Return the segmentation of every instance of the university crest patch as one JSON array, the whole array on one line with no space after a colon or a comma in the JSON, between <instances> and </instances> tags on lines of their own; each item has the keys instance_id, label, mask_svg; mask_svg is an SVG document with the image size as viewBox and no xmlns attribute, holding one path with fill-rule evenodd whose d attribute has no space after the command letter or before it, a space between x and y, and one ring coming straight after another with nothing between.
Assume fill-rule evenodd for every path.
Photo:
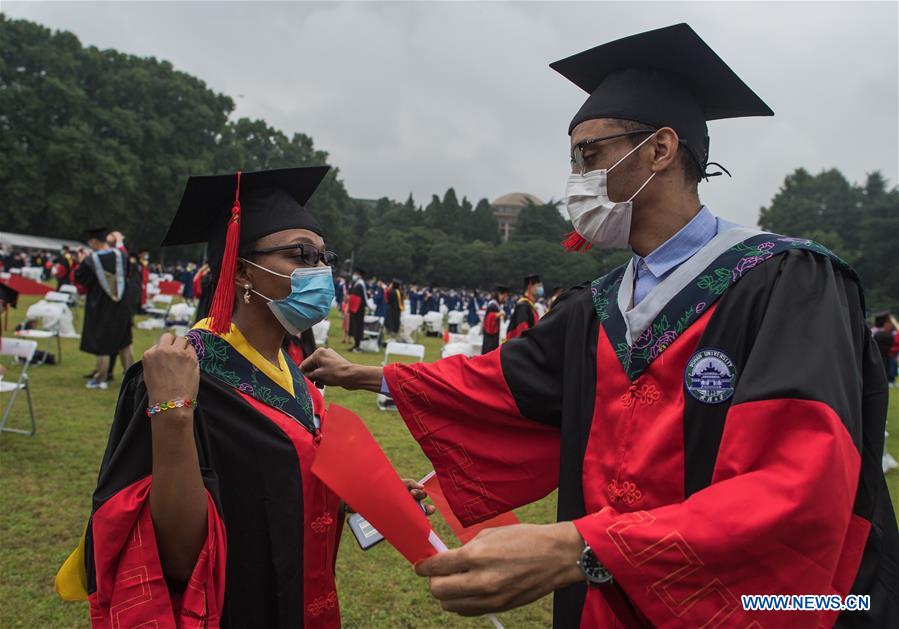
<instances>
[{"instance_id":1,"label":"university crest patch","mask_svg":"<svg viewBox=\"0 0 899 629\"><path fill-rule=\"evenodd\" d=\"M736 372L733 360L725 352L712 348L704 348L695 352L686 365L684 377L685 386L689 393L698 401L708 404L717 404L727 401L734 394L736 379Z\"/></svg>"}]
</instances>

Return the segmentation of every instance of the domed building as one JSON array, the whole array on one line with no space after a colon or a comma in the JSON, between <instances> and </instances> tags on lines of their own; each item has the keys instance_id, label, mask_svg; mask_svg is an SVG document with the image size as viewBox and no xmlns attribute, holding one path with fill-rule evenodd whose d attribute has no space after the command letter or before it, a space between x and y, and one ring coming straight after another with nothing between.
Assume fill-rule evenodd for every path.
<instances>
[{"instance_id":1,"label":"domed building","mask_svg":"<svg viewBox=\"0 0 899 629\"><path fill-rule=\"evenodd\" d=\"M520 192L514 192L502 196L498 198L491 203L491 209L498 223L502 243L507 241L517 222L520 211L524 207L530 202L536 205L544 205L543 201L532 194Z\"/></svg>"}]
</instances>

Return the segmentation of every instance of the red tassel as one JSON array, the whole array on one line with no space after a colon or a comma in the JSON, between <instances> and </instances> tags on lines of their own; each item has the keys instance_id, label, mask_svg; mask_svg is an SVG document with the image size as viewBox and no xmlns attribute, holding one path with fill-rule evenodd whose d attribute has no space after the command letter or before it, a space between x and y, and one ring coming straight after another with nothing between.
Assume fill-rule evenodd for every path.
<instances>
[{"instance_id":1,"label":"red tassel","mask_svg":"<svg viewBox=\"0 0 899 629\"><path fill-rule=\"evenodd\" d=\"M592 247L592 243L589 242L580 235L575 230L566 234L566 239L561 244L566 250L571 252L586 251Z\"/></svg>"},{"instance_id":2,"label":"red tassel","mask_svg":"<svg viewBox=\"0 0 899 629\"><path fill-rule=\"evenodd\" d=\"M209 313L211 331L216 334L223 334L230 331L235 291L235 280L237 257L240 239L240 220L241 210L239 198L241 172L237 171L237 185L234 204L232 208L227 231L224 253L219 276Z\"/></svg>"}]
</instances>

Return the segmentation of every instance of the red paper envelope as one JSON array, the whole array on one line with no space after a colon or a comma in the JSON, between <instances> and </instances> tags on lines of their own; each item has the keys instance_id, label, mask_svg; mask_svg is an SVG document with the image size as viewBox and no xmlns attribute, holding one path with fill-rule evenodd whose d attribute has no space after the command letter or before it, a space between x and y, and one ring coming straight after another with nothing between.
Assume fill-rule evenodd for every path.
<instances>
[{"instance_id":1,"label":"red paper envelope","mask_svg":"<svg viewBox=\"0 0 899 629\"><path fill-rule=\"evenodd\" d=\"M429 497L459 540L464 544L471 540L483 529L500 527L519 523L518 519L513 512L507 512L485 521L465 528L455 516L444 495L435 473L433 471L421 481L425 487Z\"/></svg>"},{"instance_id":2,"label":"red paper envelope","mask_svg":"<svg viewBox=\"0 0 899 629\"><path fill-rule=\"evenodd\" d=\"M328 410L322 438L311 471L375 527L407 560L414 564L446 548L432 529L426 517L411 496L389 461L360 418L345 408L331 404Z\"/></svg>"}]
</instances>

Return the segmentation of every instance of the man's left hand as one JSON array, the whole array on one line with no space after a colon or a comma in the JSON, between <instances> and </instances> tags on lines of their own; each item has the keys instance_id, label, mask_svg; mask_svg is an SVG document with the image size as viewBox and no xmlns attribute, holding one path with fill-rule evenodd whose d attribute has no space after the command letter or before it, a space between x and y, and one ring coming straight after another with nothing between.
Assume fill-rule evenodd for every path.
<instances>
[{"instance_id":1,"label":"man's left hand","mask_svg":"<svg viewBox=\"0 0 899 629\"><path fill-rule=\"evenodd\" d=\"M460 548L436 555L417 564L415 568L417 574L430 577L430 590L445 610L468 616L504 611L527 604L555 590L584 579L577 563L585 543L571 521L548 525L522 524L484 530L468 543Z\"/></svg>"}]
</instances>

